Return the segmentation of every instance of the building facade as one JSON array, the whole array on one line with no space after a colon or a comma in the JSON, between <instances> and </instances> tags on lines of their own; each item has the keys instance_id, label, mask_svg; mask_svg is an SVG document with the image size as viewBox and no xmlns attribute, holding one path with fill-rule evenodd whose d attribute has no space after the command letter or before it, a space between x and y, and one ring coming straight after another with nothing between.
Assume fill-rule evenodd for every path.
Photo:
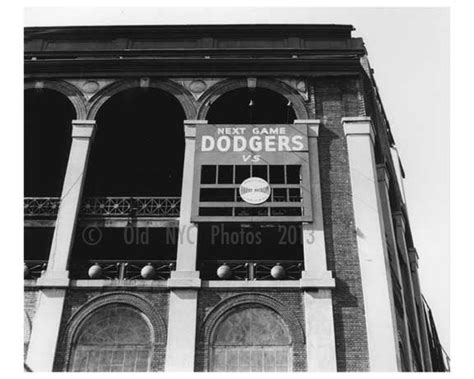
<instances>
[{"instance_id":1,"label":"building facade","mask_svg":"<svg viewBox=\"0 0 474 379\"><path fill-rule=\"evenodd\" d=\"M403 186L404 173L367 58L363 40L351 37L351 25L199 25L191 26L57 27L25 28L25 366L32 371L444 371L448 370L431 314L422 297L418 275L418 256L410 229Z\"/></svg>"}]
</instances>

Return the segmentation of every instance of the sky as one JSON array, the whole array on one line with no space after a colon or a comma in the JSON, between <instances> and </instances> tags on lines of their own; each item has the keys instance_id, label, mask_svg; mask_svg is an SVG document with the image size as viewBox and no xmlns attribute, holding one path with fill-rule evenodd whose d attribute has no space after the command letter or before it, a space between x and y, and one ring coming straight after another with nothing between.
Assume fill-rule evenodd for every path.
<instances>
[{"instance_id":1,"label":"sky","mask_svg":"<svg viewBox=\"0 0 474 379\"><path fill-rule=\"evenodd\" d=\"M448 8L249 8L242 7L186 8L110 8L41 8L25 8L24 21L26 26L107 25L154 24L235 24L252 23L352 24L356 29L352 36L364 38L370 61L384 106L406 174L405 189L411 229L419 256L420 278L423 293L433 311L442 343L446 350L450 352L450 139L450 29Z\"/></svg>"}]
</instances>

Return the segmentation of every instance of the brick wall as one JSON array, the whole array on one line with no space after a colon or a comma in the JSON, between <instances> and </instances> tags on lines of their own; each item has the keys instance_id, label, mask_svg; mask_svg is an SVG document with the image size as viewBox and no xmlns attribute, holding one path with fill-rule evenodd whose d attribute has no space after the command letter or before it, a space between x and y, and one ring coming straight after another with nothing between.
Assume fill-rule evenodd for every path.
<instances>
[{"instance_id":1,"label":"brick wall","mask_svg":"<svg viewBox=\"0 0 474 379\"><path fill-rule=\"evenodd\" d=\"M79 309L82 306L99 295L104 294L112 294L116 291L110 290L69 289L66 297L59 334L60 338L56 354L54 366L54 371L64 371L67 363L65 362L67 354L66 331L69 321ZM120 290L121 293L126 292L137 294L142 298L149 302L165 323L167 326L168 320L168 311L169 295L168 291L163 291L135 290L131 289L126 291ZM151 367L151 371L164 371L166 349L166 345L156 346L153 356Z\"/></svg>"},{"instance_id":2,"label":"brick wall","mask_svg":"<svg viewBox=\"0 0 474 379\"><path fill-rule=\"evenodd\" d=\"M341 122L341 117L359 116L364 114L363 98L360 94L358 78L352 77L330 77L314 79L315 116L322 121L319 137L320 171L328 269L332 271L336 281L336 287L333 293L333 301L337 362L338 371L368 371L368 352L360 269L354 220L346 140Z\"/></svg>"},{"instance_id":3,"label":"brick wall","mask_svg":"<svg viewBox=\"0 0 474 379\"><path fill-rule=\"evenodd\" d=\"M289 312L283 316L289 327L297 327L300 325L304 329L304 307L303 303L302 292L298 290L283 290L279 289L265 290L234 290L230 291L222 290L200 290L198 298L197 323L196 344L195 371L201 372L210 370L207 366L209 348L208 339L203 331L205 326L205 318L216 309L216 307L226 301L226 306L231 307L240 304L247 299L258 304L260 302L255 298L262 297L262 304L266 303L266 298L271 302L276 302ZM306 371L306 348L304 343L297 336L292 335L294 343L293 348L293 371Z\"/></svg>"}]
</instances>

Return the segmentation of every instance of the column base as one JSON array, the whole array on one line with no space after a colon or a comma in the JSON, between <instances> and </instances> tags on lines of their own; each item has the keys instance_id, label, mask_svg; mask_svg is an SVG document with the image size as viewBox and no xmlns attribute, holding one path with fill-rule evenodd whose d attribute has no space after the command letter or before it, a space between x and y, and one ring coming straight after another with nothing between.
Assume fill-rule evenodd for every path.
<instances>
[{"instance_id":1,"label":"column base","mask_svg":"<svg viewBox=\"0 0 474 379\"><path fill-rule=\"evenodd\" d=\"M335 288L335 281L333 277L331 271L318 272L306 271L302 271L302 277L300 280L300 287L305 289L306 288L310 289L311 288L317 289L318 288Z\"/></svg>"},{"instance_id":2,"label":"column base","mask_svg":"<svg viewBox=\"0 0 474 379\"><path fill-rule=\"evenodd\" d=\"M69 275L69 271L65 270L66 271L50 271L46 270L46 272L38 279L36 283L38 287L55 288L67 288L70 282Z\"/></svg>"},{"instance_id":3,"label":"column base","mask_svg":"<svg viewBox=\"0 0 474 379\"><path fill-rule=\"evenodd\" d=\"M177 289L195 288L197 289L201 287L200 271L172 271L170 278L167 283L169 288L179 288Z\"/></svg>"}]
</instances>

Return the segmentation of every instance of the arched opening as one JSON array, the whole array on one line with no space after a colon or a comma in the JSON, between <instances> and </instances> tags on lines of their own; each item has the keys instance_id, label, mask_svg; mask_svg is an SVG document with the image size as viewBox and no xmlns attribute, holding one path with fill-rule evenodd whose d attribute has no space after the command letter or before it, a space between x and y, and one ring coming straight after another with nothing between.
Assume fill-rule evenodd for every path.
<instances>
[{"instance_id":1,"label":"arched opening","mask_svg":"<svg viewBox=\"0 0 474 379\"><path fill-rule=\"evenodd\" d=\"M71 144L71 123L75 116L75 109L67 97L56 91L48 89L30 89L25 91L24 99L24 197L60 197Z\"/></svg>"},{"instance_id":2,"label":"arched opening","mask_svg":"<svg viewBox=\"0 0 474 379\"><path fill-rule=\"evenodd\" d=\"M216 100L210 107L206 117L209 124L292 124L296 117L295 112L290 101L283 96L271 90L263 88L256 88L252 89L246 88L242 88L227 92Z\"/></svg>"},{"instance_id":3,"label":"arched opening","mask_svg":"<svg viewBox=\"0 0 474 379\"><path fill-rule=\"evenodd\" d=\"M233 271L226 279L271 279L270 270L277 262L285 266L285 279L299 279L302 266L303 252L301 223L293 221L303 215L301 206L302 198L301 186L302 180L301 165L285 161L281 156L273 162L268 162L265 152L255 153L248 147L240 154L235 154L235 158L202 163L201 168L199 200L200 201L199 216L207 218L199 225L198 238L198 249L199 268L204 278L212 280L221 278L217 273L218 267L223 263ZM209 125L265 124L269 126L263 134L258 133L251 137L242 135L249 132L239 132L239 128L235 128L238 138L263 138L270 133L269 140L276 137L280 129L270 125L281 124L293 124L296 116L293 104L283 95L267 88L240 88L229 91L218 98L211 104L206 117ZM246 179L256 177L263 179L272 187L267 203L287 203L280 207L266 207L264 203L254 207L247 207L239 193L239 187ZM205 203L235 203L226 207L218 204L215 208ZM216 223L212 217L228 217L228 221ZM271 217L280 217L278 224L271 221ZM238 221L244 217L248 218L249 222ZM269 151L276 151L276 147L268 147ZM289 139L285 129L283 138ZM283 217L294 218L287 222ZM244 130L254 130L250 127ZM287 240L288 235L292 241Z\"/></svg>"},{"instance_id":4,"label":"arched opening","mask_svg":"<svg viewBox=\"0 0 474 379\"><path fill-rule=\"evenodd\" d=\"M131 88L114 95L104 103L97 113L97 130L92 146L84 190L81 222L96 218L107 218L109 223L97 229L99 238L90 244L87 226L81 225L77 230L72 258L71 273L77 277L88 277L88 268L93 262L108 261L99 263L104 269L104 277L117 279L132 278L141 278L141 268L149 262L156 268L161 267L169 275L169 265L163 262L176 260L177 243L169 238L168 224L139 224L140 220L154 220L158 217L176 218L179 214L179 200L181 193L184 157L184 122L185 114L178 100L167 92L154 88ZM117 268L117 264L123 265L123 270Z\"/></svg>"},{"instance_id":5,"label":"arched opening","mask_svg":"<svg viewBox=\"0 0 474 379\"><path fill-rule=\"evenodd\" d=\"M211 371L225 371L229 372L244 371L248 372L287 371L292 371L292 340L287 326L281 317L274 311L266 307L255 305L242 305L232 310L222 317L212 333L210 363Z\"/></svg>"},{"instance_id":6,"label":"arched opening","mask_svg":"<svg viewBox=\"0 0 474 379\"><path fill-rule=\"evenodd\" d=\"M154 88L137 88L127 90L113 96L102 106L97 115L97 131L92 148L84 191L84 196L180 196L184 153L184 137L183 122L185 115L179 102L170 94Z\"/></svg>"},{"instance_id":7,"label":"arched opening","mask_svg":"<svg viewBox=\"0 0 474 379\"><path fill-rule=\"evenodd\" d=\"M24 93L24 192L25 202L33 212L32 218L53 218L57 209L57 201L48 198L60 197L67 165L71 143L72 120L76 118L76 113L74 107L67 97L58 91L43 88L41 89L27 89ZM24 232L24 259L34 266L38 266L36 261L45 261L48 257L53 236L54 228L51 223L37 223L37 228L25 225Z\"/></svg>"},{"instance_id":8,"label":"arched opening","mask_svg":"<svg viewBox=\"0 0 474 379\"><path fill-rule=\"evenodd\" d=\"M119 304L114 304L100 308L85 320L79 328L74 339L72 348L71 361L69 365L69 371L93 372L144 372L149 371L153 350L153 334L149 321L144 314L130 306Z\"/></svg>"}]
</instances>

